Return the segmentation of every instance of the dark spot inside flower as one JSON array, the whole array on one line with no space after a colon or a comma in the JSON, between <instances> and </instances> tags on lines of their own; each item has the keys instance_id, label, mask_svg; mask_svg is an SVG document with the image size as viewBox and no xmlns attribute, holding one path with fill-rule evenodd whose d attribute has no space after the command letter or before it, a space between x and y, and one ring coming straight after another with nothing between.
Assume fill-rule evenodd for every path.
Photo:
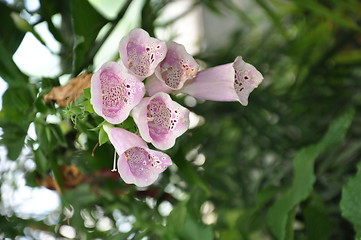
<instances>
[{"instance_id":1,"label":"dark spot inside flower","mask_svg":"<svg viewBox=\"0 0 361 240\"><path fill-rule=\"evenodd\" d=\"M130 88L130 85L126 85L127 88Z\"/></svg>"},{"instance_id":2,"label":"dark spot inside flower","mask_svg":"<svg viewBox=\"0 0 361 240\"><path fill-rule=\"evenodd\" d=\"M146 51L150 51L150 47L149 49L147 46Z\"/></svg>"},{"instance_id":3,"label":"dark spot inside flower","mask_svg":"<svg viewBox=\"0 0 361 240\"><path fill-rule=\"evenodd\" d=\"M244 79L247 79L245 80L249 79L248 76L245 76Z\"/></svg>"}]
</instances>

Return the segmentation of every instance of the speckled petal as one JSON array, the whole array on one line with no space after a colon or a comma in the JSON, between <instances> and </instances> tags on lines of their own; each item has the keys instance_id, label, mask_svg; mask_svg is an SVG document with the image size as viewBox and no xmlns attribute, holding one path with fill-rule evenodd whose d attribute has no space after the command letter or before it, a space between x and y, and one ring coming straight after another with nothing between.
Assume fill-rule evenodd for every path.
<instances>
[{"instance_id":1,"label":"speckled petal","mask_svg":"<svg viewBox=\"0 0 361 240\"><path fill-rule=\"evenodd\" d=\"M262 74L252 65L243 61L242 57L237 57L235 61L234 62L233 67L235 71L235 75L234 86L237 94L239 98L240 103L245 106L248 105L248 98L250 93L262 82L263 78Z\"/></svg>"},{"instance_id":2,"label":"speckled petal","mask_svg":"<svg viewBox=\"0 0 361 240\"><path fill-rule=\"evenodd\" d=\"M144 187L152 184L165 169L173 163L167 154L149 149L144 141L138 136L121 128L111 127L107 125L103 125L104 129L107 133L110 141L115 148L119 156L118 163L118 171L122 179L129 184L134 184L140 187Z\"/></svg>"},{"instance_id":3,"label":"speckled petal","mask_svg":"<svg viewBox=\"0 0 361 240\"><path fill-rule=\"evenodd\" d=\"M153 144L157 149L165 150L174 146L176 138L183 134L189 128L189 110L172 100L168 94L160 92L151 97L143 99L140 104L135 107L131 113L134 120L138 127L140 134L144 140Z\"/></svg>"},{"instance_id":4,"label":"speckled petal","mask_svg":"<svg viewBox=\"0 0 361 240\"><path fill-rule=\"evenodd\" d=\"M131 109L139 103L145 94L144 84L136 77L129 73L119 64L115 62L107 62L97 72L93 74L91 81L91 103L96 113L101 116L107 121L113 124L118 124L124 121L129 115Z\"/></svg>"},{"instance_id":5,"label":"speckled petal","mask_svg":"<svg viewBox=\"0 0 361 240\"><path fill-rule=\"evenodd\" d=\"M248 97L251 91L261 83L263 78L262 74L252 65L244 62L241 57L237 57L234 63L226 64L200 71L194 79L187 81L186 84L180 91L200 99L216 101L238 101L245 106L248 104Z\"/></svg>"},{"instance_id":6,"label":"speckled petal","mask_svg":"<svg viewBox=\"0 0 361 240\"><path fill-rule=\"evenodd\" d=\"M164 153L140 147L133 147L124 152L119 158L118 163L119 173L121 177L126 183L130 184L134 184L140 187L145 187L150 185L156 181L160 173L167 169L166 168L172 164L170 157Z\"/></svg>"},{"instance_id":7,"label":"speckled petal","mask_svg":"<svg viewBox=\"0 0 361 240\"><path fill-rule=\"evenodd\" d=\"M148 77L153 74L155 69L161 61L165 58L167 50L166 44L162 41L155 38L150 37L148 33L142 29L137 28L130 31L128 35L123 38L120 42L119 49L121 58L124 65L131 72L142 79Z\"/></svg>"},{"instance_id":8,"label":"speckled petal","mask_svg":"<svg viewBox=\"0 0 361 240\"><path fill-rule=\"evenodd\" d=\"M165 58L158 66L155 71L155 76L146 85L146 89L147 93L151 96L160 91L169 93L173 91L181 89L187 80L195 77L198 71L199 65L190 54L188 54L184 46L175 42L171 41L167 43L167 48L168 50ZM161 81L155 81L154 78L156 77Z\"/></svg>"}]
</instances>

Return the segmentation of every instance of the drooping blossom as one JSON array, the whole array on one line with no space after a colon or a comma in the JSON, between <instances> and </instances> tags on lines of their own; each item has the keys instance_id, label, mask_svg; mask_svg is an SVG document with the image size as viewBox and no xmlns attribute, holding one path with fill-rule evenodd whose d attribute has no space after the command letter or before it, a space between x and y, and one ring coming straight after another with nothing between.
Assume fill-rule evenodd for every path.
<instances>
[{"instance_id":1,"label":"drooping blossom","mask_svg":"<svg viewBox=\"0 0 361 240\"><path fill-rule=\"evenodd\" d=\"M141 137L147 142L151 142L157 149L165 150L174 146L176 138L183 134L189 128L189 110L177 103L173 101L169 95L163 92L159 92L151 97L146 97L132 110L131 114L138 127Z\"/></svg>"},{"instance_id":2,"label":"drooping blossom","mask_svg":"<svg viewBox=\"0 0 361 240\"><path fill-rule=\"evenodd\" d=\"M262 74L252 65L243 61L242 57L237 57L233 63L226 64L207 69L199 72L195 78L187 82L187 83L180 91L200 99L218 101L238 101L244 106L248 105L248 98L250 93L262 82L263 78Z\"/></svg>"},{"instance_id":3,"label":"drooping blossom","mask_svg":"<svg viewBox=\"0 0 361 240\"><path fill-rule=\"evenodd\" d=\"M136 28L129 32L129 34L123 38L120 42L119 49L121 59L124 65L129 71L143 80L153 74L155 69L161 61L165 58L167 50L166 44L162 41L155 38L150 37L148 33L142 29Z\"/></svg>"},{"instance_id":4,"label":"drooping blossom","mask_svg":"<svg viewBox=\"0 0 361 240\"><path fill-rule=\"evenodd\" d=\"M104 129L107 133L110 141L115 148L116 151L119 156L118 163L118 172L126 184L134 184L140 187L144 187L148 186L156 181L160 173L166 170L166 168L172 164L170 157L166 154L161 152L149 149L146 143L137 135L121 128L111 127L104 125Z\"/></svg>"},{"instance_id":5,"label":"drooping blossom","mask_svg":"<svg viewBox=\"0 0 361 240\"><path fill-rule=\"evenodd\" d=\"M107 62L98 71L93 74L91 81L91 103L93 106L95 112L109 122L113 124L118 124L124 121L129 116L131 109L140 102L145 93L144 85L138 78L127 72L123 66L115 62Z\"/></svg>"},{"instance_id":6,"label":"drooping blossom","mask_svg":"<svg viewBox=\"0 0 361 240\"><path fill-rule=\"evenodd\" d=\"M158 92L163 92L170 93L173 91L178 90L182 88L186 80L190 79L195 77L198 71L199 66L198 64L191 55L187 53L185 47L182 45L172 41L167 42L167 53L165 58L159 65L155 70L155 74L150 77L147 81L146 86L146 90L147 94L151 96Z\"/></svg>"}]
</instances>

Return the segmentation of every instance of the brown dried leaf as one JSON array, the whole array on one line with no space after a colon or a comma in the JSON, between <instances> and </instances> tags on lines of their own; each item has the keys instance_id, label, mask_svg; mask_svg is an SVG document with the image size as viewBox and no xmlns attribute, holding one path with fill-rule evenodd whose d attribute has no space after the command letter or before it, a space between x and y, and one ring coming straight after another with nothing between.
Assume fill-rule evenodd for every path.
<instances>
[{"instance_id":1,"label":"brown dried leaf","mask_svg":"<svg viewBox=\"0 0 361 240\"><path fill-rule=\"evenodd\" d=\"M44 99L46 103L51 102L49 101L54 101L60 106L64 107L68 105L72 102L82 94L83 94L83 89L89 88L90 86L92 74L90 73L84 73L72 79L66 84L67 85L54 87L48 94L44 95Z\"/></svg>"},{"instance_id":2,"label":"brown dried leaf","mask_svg":"<svg viewBox=\"0 0 361 240\"><path fill-rule=\"evenodd\" d=\"M60 165L61 173L62 175L64 188L71 188L75 187L80 184L83 180L84 178L84 174L80 172L78 168L76 166L72 165L62 165L61 167Z\"/></svg>"}]
</instances>

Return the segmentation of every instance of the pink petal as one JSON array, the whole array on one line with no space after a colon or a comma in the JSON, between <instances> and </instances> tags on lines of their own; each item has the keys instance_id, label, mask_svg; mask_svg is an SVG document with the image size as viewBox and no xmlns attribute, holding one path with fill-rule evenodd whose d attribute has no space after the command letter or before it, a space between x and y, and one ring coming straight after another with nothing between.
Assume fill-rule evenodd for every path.
<instances>
[{"instance_id":1,"label":"pink petal","mask_svg":"<svg viewBox=\"0 0 361 240\"><path fill-rule=\"evenodd\" d=\"M250 93L255 88L262 82L263 76L255 67L243 61L241 57L237 57L234 63L226 64L200 71L194 79L188 81L186 85L180 91L200 99L216 101L238 101L245 106L248 104L248 97Z\"/></svg>"},{"instance_id":2,"label":"pink petal","mask_svg":"<svg viewBox=\"0 0 361 240\"><path fill-rule=\"evenodd\" d=\"M124 129L115 127L111 127L107 125L103 125L103 127L108 136L109 139L118 154L119 155L123 154L127 149L134 147L143 147L147 148L147 145L139 136Z\"/></svg>"},{"instance_id":3,"label":"pink petal","mask_svg":"<svg viewBox=\"0 0 361 240\"><path fill-rule=\"evenodd\" d=\"M156 181L160 173L167 169L166 168L172 164L170 157L167 154L145 148L139 147L133 147L124 152L119 158L118 163L119 173L121 177L126 183L130 184L134 184L140 187L145 187L150 185Z\"/></svg>"},{"instance_id":4,"label":"pink petal","mask_svg":"<svg viewBox=\"0 0 361 240\"><path fill-rule=\"evenodd\" d=\"M118 124L124 121L129 116L131 109L139 103L145 94L144 84L136 77L128 73L120 64L113 62L107 62L97 72L93 74L91 81L91 102L96 113L101 116L107 121L113 124Z\"/></svg>"},{"instance_id":5,"label":"pink petal","mask_svg":"<svg viewBox=\"0 0 361 240\"><path fill-rule=\"evenodd\" d=\"M134 120L138 127L140 134L145 141L150 142L158 149L165 150L174 146L176 138L183 134L189 128L189 110L172 100L168 94L160 92L151 97L143 99L140 104L135 107L131 113Z\"/></svg>"},{"instance_id":6,"label":"pink petal","mask_svg":"<svg viewBox=\"0 0 361 240\"><path fill-rule=\"evenodd\" d=\"M170 93L174 91L174 90L169 87L161 80L154 74L153 74L146 80L145 87L146 91L146 95L151 96L152 96L157 93L160 92Z\"/></svg>"},{"instance_id":7,"label":"pink petal","mask_svg":"<svg viewBox=\"0 0 361 240\"><path fill-rule=\"evenodd\" d=\"M104 124L104 129L107 133L110 141L115 148L119 156L118 163L118 171L122 179L129 184L134 184L140 187L144 187L152 184L165 169L172 164L170 157L164 153L152 150L149 149L144 141L138 136L121 128L110 127Z\"/></svg>"},{"instance_id":8,"label":"pink petal","mask_svg":"<svg viewBox=\"0 0 361 240\"><path fill-rule=\"evenodd\" d=\"M187 80L195 77L198 71L199 66L198 64L191 55L187 53L185 47L182 45L172 41L167 42L167 53L165 58L159 65L156 69L155 73L146 85L147 93L151 96L160 91L169 93L173 91L181 89ZM156 81L155 78L156 77L161 81Z\"/></svg>"},{"instance_id":9,"label":"pink petal","mask_svg":"<svg viewBox=\"0 0 361 240\"><path fill-rule=\"evenodd\" d=\"M263 78L262 74L252 65L247 63L243 61L242 57L237 57L235 61L234 62L233 67L235 71L235 77L234 86L237 94L239 98L240 103L245 106L248 105L248 98L250 93L262 82Z\"/></svg>"},{"instance_id":10,"label":"pink petal","mask_svg":"<svg viewBox=\"0 0 361 240\"><path fill-rule=\"evenodd\" d=\"M128 35L123 38L120 42L119 49L121 58L124 65L135 75L143 79L153 74L155 69L160 62L165 58L167 50L166 44L162 41L155 38L150 37L148 33L142 29L137 28L130 31Z\"/></svg>"}]
</instances>

